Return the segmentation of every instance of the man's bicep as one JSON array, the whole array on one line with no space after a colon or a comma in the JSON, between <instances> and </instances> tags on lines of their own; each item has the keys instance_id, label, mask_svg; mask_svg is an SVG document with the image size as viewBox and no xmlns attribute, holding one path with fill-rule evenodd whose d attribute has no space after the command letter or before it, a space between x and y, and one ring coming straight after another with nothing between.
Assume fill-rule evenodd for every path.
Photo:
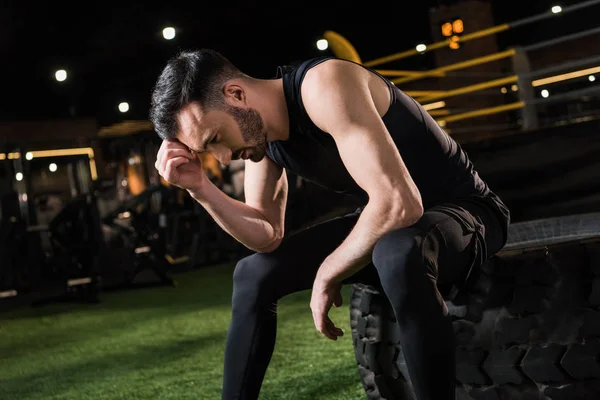
<instances>
[{"instance_id":1,"label":"man's bicep","mask_svg":"<svg viewBox=\"0 0 600 400\"><path fill-rule=\"evenodd\" d=\"M360 126L352 126L342 134L333 135L343 162L347 170L360 187L368 193L370 198L389 199L396 197L405 197L409 189L414 183L394 143L386 131L380 128Z\"/></svg>"},{"instance_id":2,"label":"man's bicep","mask_svg":"<svg viewBox=\"0 0 600 400\"><path fill-rule=\"evenodd\" d=\"M244 189L245 203L259 211L269 221L281 237L284 233L284 223L288 189L287 177L284 169L276 164L267 155L259 162L246 161L245 166Z\"/></svg>"},{"instance_id":3,"label":"man's bicep","mask_svg":"<svg viewBox=\"0 0 600 400\"><path fill-rule=\"evenodd\" d=\"M322 129L330 134L335 141L344 165L357 184L367 192L370 198L379 201L399 201L412 208L420 203L420 196L396 145L376 108L367 83L352 69L334 67L320 75L307 76L307 86L303 89L305 97L305 106L312 120Z\"/></svg>"}]
</instances>

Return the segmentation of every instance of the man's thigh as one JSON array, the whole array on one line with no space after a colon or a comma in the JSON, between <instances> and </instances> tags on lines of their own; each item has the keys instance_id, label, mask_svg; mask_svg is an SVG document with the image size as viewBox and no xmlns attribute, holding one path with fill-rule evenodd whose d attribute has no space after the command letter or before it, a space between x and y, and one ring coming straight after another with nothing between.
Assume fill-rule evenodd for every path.
<instances>
[{"instance_id":1,"label":"man's thigh","mask_svg":"<svg viewBox=\"0 0 600 400\"><path fill-rule=\"evenodd\" d=\"M422 217L415 225L420 233L420 249L427 267L427 273L441 285L462 284L474 268L478 268L487 258L485 239L485 227L473 212L462 205L453 203L445 203L427 210Z\"/></svg>"}]
</instances>

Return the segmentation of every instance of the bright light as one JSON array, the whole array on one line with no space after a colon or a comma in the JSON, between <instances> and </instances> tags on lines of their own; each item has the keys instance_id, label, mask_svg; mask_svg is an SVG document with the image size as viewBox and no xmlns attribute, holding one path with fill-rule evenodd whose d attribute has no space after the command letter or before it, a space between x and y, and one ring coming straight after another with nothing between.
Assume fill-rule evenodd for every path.
<instances>
[{"instance_id":1,"label":"bright light","mask_svg":"<svg viewBox=\"0 0 600 400\"><path fill-rule=\"evenodd\" d=\"M561 12L562 10L561 6L556 5L558 6L553 6L551 10L552 12L556 14Z\"/></svg>"},{"instance_id":2,"label":"bright light","mask_svg":"<svg viewBox=\"0 0 600 400\"><path fill-rule=\"evenodd\" d=\"M427 48L428 47L424 44L420 44L416 46L416 50L419 52L424 52Z\"/></svg>"},{"instance_id":3,"label":"bright light","mask_svg":"<svg viewBox=\"0 0 600 400\"><path fill-rule=\"evenodd\" d=\"M317 41L316 45L319 50L323 51L327 49L328 47L328 41L325 39L321 39Z\"/></svg>"},{"instance_id":4,"label":"bright light","mask_svg":"<svg viewBox=\"0 0 600 400\"><path fill-rule=\"evenodd\" d=\"M459 33L459 34L464 32L464 25L462 20L460 19L458 19L453 22L453 29L454 33Z\"/></svg>"},{"instance_id":5,"label":"bright light","mask_svg":"<svg viewBox=\"0 0 600 400\"><path fill-rule=\"evenodd\" d=\"M28 160L32 160L33 158L33 153L29 152L27 152L26 155L26 159Z\"/></svg>"},{"instance_id":6,"label":"bright light","mask_svg":"<svg viewBox=\"0 0 600 400\"><path fill-rule=\"evenodd\" d=\"M22 181L23 179L23 175L20 171L19 173L17 173L15 177L17 181Z\"/></svg>"},{"instance_id":7,"label":"bright light","mask_svg":"<svg viewBox=\"0 0 600 400\"><path fill-rule=\"evenodd\" d=\"M118 107L119 111L123 113L127 112L129 109L129 104L127 102L123 102L118 105Z\"/></svg>"},{"instance_id":8,"label":"bright light","mask_svg":"<svg viewBox=\"0 0 600 400\"><path fill-rule=\"evenodd\" d=\"M452 36L450 40L449 47L454 50L460 48L459 40L460 40L458 36L454 35L455 36Z\"/></svg>"},{"instance_id":9,"label":"bright light","mask_svg":"<svg viewBox=\"0 0 600 400\"><path fill-rule=\"evenodd\" d=\"M49 166L49 170L52 172L56 172L57 170L57 164L53 163L52 162Z\"/></svg>"},{"instance_id":10,"label":"bright light","mask_svg":"<svg viewBox=\"0 0 600 400\"><path fill-rule=\"evenodd\" d=\"M501 93L505 94L507 93L507 89L506 87L502 87L501 89Z\"/></svg>"},{"instance_id":11,"label":"bright light","mask_svg":"<svg viewBox=\"0 0 600 400\"><path fill-rule=\"evenodd\" d=\"M55 79L60 82L65 81L67 78L67 73L66 71L61 69L62 70L57 70L55 73Z\"/></svg>"},{"instance_id":12,"label":"bright light","mask_svg":"<svg viewBox=\"0 0 600 400\"><path fill-rule=\"evenodd\" d=\"M594 82L595 80L596 79L594 75L590 75L588 78L590 82Z\"/></svg>"},{"instance_id":13,"label":"bright light","mask_svg":"<svg viewBox=\"0 0 600 400\"><path fill-rule=\"evenodd\" d=\"M518 91L518 86L516 85L512 85L511 88L511 90L515 92Z\"/></svg>"},{"instance_id":14,"label":"bright light","mask_svg":"<svg viewBox=\"0 0 600 400\"><path fill-rule=\"evenodd\" d=\"M453 32L453 27L452 23L448 22L447 22L443 24L441 28L443 36L448 37L452 36Z\"/></svg>"},{"instance_id":15,"label":"bright light","mask_svg":"<svg viewBox=\"0 0 600 400\"><path fill-rule=\"evenodd\" d=\"M545 89L541 91L542 98L543 97L545 98L549 97L549 91Z\"/></svg>"},{"instance_id":16,"label":"bright light","mask_svg":"<svg viewBox=\"0 0 600 400\"><path fill-rule=\"evenodd\" d=\"M163 29L162 34L163 32L163 37L167 40L171 40L175 38L176 34L175 29L172 27L167 27Z\"/></svg>"},{"instance_id":17,"label":"bright light","mask_svg":"<svg viewBox=\"0 0 600 400\"><path fill-rule=\"evenodd\" d=\"M445 107L446 105L447 104L443 101L438 101L438 102L426 104L423 106L425 110L429 111Z\"/></svg>"}]
</instances>

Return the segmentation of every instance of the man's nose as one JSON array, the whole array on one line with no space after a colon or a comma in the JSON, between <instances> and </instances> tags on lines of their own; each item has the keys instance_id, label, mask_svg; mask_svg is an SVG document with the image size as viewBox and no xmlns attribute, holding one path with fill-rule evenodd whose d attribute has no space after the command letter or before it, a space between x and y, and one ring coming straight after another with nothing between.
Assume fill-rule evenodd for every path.
<instances>
[{"instance_id":1,"label":"man's nose","mask_svg":"<svg viewBox=\"0 0 600 400\"><path fill-rule=\"evenodd\" d=\"M218 161L223 165L229 165L231 161L232 155L232 154L231 150L227 149L221 149L215 154L214 154Z\"/></svg>"}]
</instances>

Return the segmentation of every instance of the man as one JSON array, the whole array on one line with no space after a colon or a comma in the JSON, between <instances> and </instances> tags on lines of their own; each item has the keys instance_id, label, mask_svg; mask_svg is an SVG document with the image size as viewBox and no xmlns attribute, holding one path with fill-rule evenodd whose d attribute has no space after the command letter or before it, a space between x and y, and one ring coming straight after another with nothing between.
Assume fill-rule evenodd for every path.
<instances>
[{"instance_id":1,"label":"man","mask_svg":"<svg viewBox=\"0 0 600 400\"><path fill-rule=\"evenodd\" d=\"M156 167L165 180L187 190L211 215L222 228L255 253L238 262L233 277L232 318L225 351L223 399L257 399L274 347L277 326L274 307L279 299L289 293L312 288L311 309L316 329L332 341L344 333L327 316L332 305L341 306L340 285L355 282L380 285L389 299L399 323L409 373L418 400L453 400L455 371L453 328L437 285L460 284L472 270L505 245L510 212L475 171L466 154L416 102L377 73L352 62L328 57L309 60L296 67L280 67L274 79L258 79L245 75L219 53L209 50L183 52L169 61L157 81L152 98L151 119L163 142L157 157ZM288 237L285 233L284 220L288 184L284 169L332 190L355 196L362 206L354 213L325 222ZM245 159L245 203L226 196L206 179L197 155L208 151L224 164L239 158Z\"/></svg>"}]
</instances>

